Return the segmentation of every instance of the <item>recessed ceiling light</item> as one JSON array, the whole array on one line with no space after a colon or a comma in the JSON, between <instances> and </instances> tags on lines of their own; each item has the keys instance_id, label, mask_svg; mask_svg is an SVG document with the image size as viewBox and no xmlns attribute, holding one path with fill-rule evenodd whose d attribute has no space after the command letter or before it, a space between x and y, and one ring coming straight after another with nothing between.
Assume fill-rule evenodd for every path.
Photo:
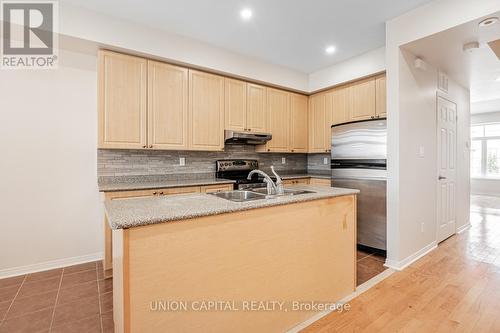
<instances>
[{"instance_id":1,"label":"recessed ceiling light","mask_svg":"<svg viewBox=\"0 0 500 333\"><path fill-rule=\"evenodd\" d=\"M500 82L500 76L498 77L497 77L496 81Z\"/></svg>"},{"instance_id":2,"label":"recessed ceiling light","mask_svg":"<svg viewBox=\"0 0 500 333\"><path fill-rule=\"evenodd\" d=\"M498 22L499 20L499 18L497 17L490 17L485 19L480 22L479 21L479 26L484 27L492 25Z\"/></svg>"},{"instance_id":3,"label":"recessed ceiling light","mask_svg":"<svg viewBox=\"0 0 500 333\"><path fill-rule=\"evenodd\" d=\"M252 10L248 8L245 8L240 11L240 15L243 20L249 20L251 19L253 14Z\"/></svg>"},{"instance_id":4,"label":"recessed ceiling light","mask_svg":"<svg viewBox=\"0 0 500 333\"><path fill-rule=\"evenodd\" d=\"M334 54L336 50L335 46L329 45L331 46L327 46L325 50L326 53L329 54Z\"/></svg>"}]
</instances>

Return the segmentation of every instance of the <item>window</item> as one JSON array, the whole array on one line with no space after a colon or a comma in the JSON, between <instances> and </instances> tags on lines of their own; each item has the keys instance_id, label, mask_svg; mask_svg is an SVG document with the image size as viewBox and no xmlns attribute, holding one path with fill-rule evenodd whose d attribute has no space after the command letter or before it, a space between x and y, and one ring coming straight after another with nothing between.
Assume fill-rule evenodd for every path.
<instances>
[{"instance_id":1,"label":"window","mask_svg":"<svg viewBox=\"0 0 500 333\"><path fill-rule=\"evenodd\" d=\"M500 123L487 124L475 125L471 127L471 177L485 177L500 178Z\"/></svg>"}]
</instances>

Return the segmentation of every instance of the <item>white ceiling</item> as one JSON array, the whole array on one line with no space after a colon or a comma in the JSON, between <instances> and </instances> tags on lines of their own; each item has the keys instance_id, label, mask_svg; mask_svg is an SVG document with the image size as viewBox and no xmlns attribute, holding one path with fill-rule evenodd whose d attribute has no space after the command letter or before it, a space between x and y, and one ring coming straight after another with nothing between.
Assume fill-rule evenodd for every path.
<instances>
[{"instance_id":1,"label":"white ceiling","mask_svg":"<svg viewBox=\"0 0 500 333\"><path fill-rule=\"evenodd\" d=\"M430 1L426 0L260 0L107 0L59 0L103 13L122 18L186 36L271 63L291 68L305 73L309 73L385 45L385 21ZM247 22L242 21L238 12L245 7L253 9L253 18ZM337 52L331 56L324 53L326 45L335 45Z\"/></svg>"},{"instance_id":2,"label":"white ceiling","mask_svg":"<svg viewBox=\"0 0 500 333\"><path fill-rule=\"evenodd\" d=\"M500 61L486 43L500 38L500 22L488 27L479 27L478 23L484 18L481 18L442 32L405 45L404 48L447 73L451 77L455 79L462 85L470 88L471 106L471 113L478 113L500 111L500 81L495 80L500 77ZM475 49L471 52L463 52L463 44L477 40L480 44L480 49ZM500 12L488 16L495 16L500 17Z\"/></svg>"}]
</instances>

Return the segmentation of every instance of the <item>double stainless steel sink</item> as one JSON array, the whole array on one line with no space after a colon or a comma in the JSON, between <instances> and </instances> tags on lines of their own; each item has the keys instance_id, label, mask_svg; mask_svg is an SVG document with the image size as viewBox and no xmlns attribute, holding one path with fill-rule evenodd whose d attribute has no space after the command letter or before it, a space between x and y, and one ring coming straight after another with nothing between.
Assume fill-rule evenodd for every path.
<instances>
[{"instance_id":1,"label":"double stainless steel sink","mask_svg":"<svg viewBox=\"0 0 500 333\"><path fill-rule=\"evenodd\" d=\"M212 193L211 194L217 197L221 198L235 202L244 202L256 200L273 199L278 197L287 196L299 195L303 194L314 193L313 191L285 189L283 194L279 194L267 195L267 188L257 188L259 189L245 190L239 190L227 191Z\"/></svg>"}]
</instances>

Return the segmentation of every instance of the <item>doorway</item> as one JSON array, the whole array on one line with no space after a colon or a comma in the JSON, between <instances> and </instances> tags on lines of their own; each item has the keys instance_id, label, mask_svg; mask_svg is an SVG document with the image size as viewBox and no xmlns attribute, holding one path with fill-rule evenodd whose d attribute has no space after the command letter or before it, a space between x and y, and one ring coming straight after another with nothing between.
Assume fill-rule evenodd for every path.
<instances>
[{"instance_id":1,"label":"doorway","mask_svg":"<svg viewBox=\"0 0 500 333\"><path fill-rule=\"evenodd\" d=\"M456 193L457 163L456 159L457 123L458 117L456 104L438 95L437 100L437 149L438 153L437 160L438 177L437 182L437 239L438 243L448 238L456 233Z\"/></svg>"}]
</instances>

